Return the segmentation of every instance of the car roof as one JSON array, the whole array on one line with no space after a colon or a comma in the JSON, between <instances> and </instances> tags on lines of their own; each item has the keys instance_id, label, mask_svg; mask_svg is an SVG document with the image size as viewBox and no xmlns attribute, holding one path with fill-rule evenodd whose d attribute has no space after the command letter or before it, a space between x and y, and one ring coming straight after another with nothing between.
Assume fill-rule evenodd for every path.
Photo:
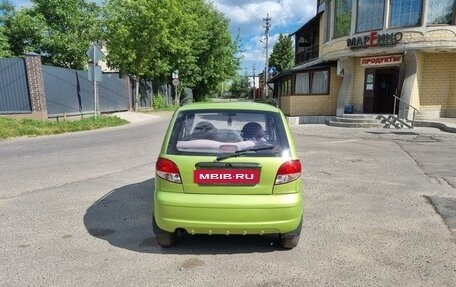
<instances>
[{"instance_id":1,"label":"car roof","mask_svg":"<svg viewBox=\"0 0 456 287\"><path fill-rule=\"evenodd\" d=\"M243 101L237 101L235 102L221 102L215 103L211 102L209 103L205 102L201 103L200 102L187 104L182 106L178 109L179 111L198 110L249 110L260 111L279 112L280 110L276 107L269 104L260 103Z\"/></svg>"}]
</instances>

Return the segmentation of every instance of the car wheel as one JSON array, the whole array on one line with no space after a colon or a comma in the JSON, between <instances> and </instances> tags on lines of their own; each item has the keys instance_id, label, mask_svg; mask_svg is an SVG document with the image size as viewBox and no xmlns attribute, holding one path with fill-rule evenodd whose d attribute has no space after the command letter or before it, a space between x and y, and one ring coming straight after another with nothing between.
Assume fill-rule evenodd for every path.
<instances>
[{"instance_id":1,"label":"car wheel","mask_svg":"<svg viewBox=\"0 0 456 287\"><path fill-rule=\"evenodd\" d=\"M282 248L287 249L291 249L295 248L298 244L300 236L299 235L295 236L287 236L283 234L280 234L279 243Z\"/></svg>"},{"instance_id":2,"label":"car wheel","mask_svg":"<svg viewBox=\"0 0 456 287\"><path fill-rule=\"evenodd\" d=\"M170 232L160 229L156 223L154 216L153 218L153 230L156 236L157 243L161 246L164 247L169 247L175 244L176 240L176 232Z\"/></svg>"},{"instance_id":3,"label":"car wheel","mask_svg":"<svg viewBox=\"0 0 456 287\"><path fill-rule=\"evenodd\" d=\"M287 249L292 249L296 247L298 245L302 227L302 216L300 222L296 229L292 231L287 233L279 234L279 244L282 248Z\"/></svg>"}]
</instances>

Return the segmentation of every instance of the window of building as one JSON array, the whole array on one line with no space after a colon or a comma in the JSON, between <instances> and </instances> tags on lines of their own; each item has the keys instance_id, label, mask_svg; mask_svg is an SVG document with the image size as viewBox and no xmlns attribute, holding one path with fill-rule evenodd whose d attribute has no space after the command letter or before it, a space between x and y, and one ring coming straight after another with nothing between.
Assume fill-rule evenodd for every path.
<instances>
[{"instance_id":1,"label":"window of building","mask_svg":"<svg viewBox=\"0 0 456 287\"><path fill-rule=\"evenodd\" d=\"M284 90L284 96L292 95L291 94L291 79L287 79L283 84Z\"/></svg>"},{"instance_id":2,"label":"window of building","mask_svg":"<svg viewBox=\"0 0 456 287\"><path fill-rule=\"evenodd\" d=\"M309 77L309 73L300 73L296 75L295 94L310 94L310 87L309 82L310 84Z\"/></svg>"},{"instance_id":3,"label":"window of building","mask_svg":"<svg viewBox=\"0 0 456 287\"><path fill-rule=\"evenodd\" d=\"M331 38L330 34L331 30L330 28L331 26L331 16L332 18L331 9L331 4L332 0L328 0L327 2L326 0L326 6L325 11L326 17L325 38L325 42L330 40Z\"/></svg>"},{"instance_id":4,"label":"window of building","mask_svg":"<svg viewBox=\"0 0 456 287\"><path fill-rule=\"evenodd\" d=\"M427 24L451 24L453 19L454 12L456 7L456 0L428 0L428 5Z\"/></svg>"},{"instance_id":5,"label":"window of building","mask_svg":"<svg viewBox=\"0 0 456 287\"><path fill-rule=\"evenodd\" d=\"M390 0L391 10L390 15L390 28L401 27L405 27L418 26L421 24L422 10L422 4L423 0Z\"/></svg>"},{"instance_id":6,"label":"window of building","mask_svg":"<svg viewBox=\"0 0 456 287\"><path fill-rule=\"evenodd\" d=\"M319 72L314 72L312 76L312 80L311 93L314 94L327 94L328 92L328 71L317 71Z\"/></svg>"},{"instance_id":7,"label":"window of building","mask_svg":"<svg viewBox=\"0 0 456 287\"><path fill-rule=\"evenodd\" d=\"M334 37L336 38L349 35L350 33L351 24L352 8L352 0L336 0L335 5L335 18Z\"/></svg>"},{"instance_id":8,"label":"window of building","mask_svg":"<svg viewBox=\"0 0 456 287\"><path fill-rule=\"evenodd\" d=\"M358 0L357 17L357 26L356 28L357 32L362 32L374 30L379 30L383 28L384 10L384 2L376 0Z\"/></svg>"},{"instance_id":9,"label":"window of building","mask_svg":"<svg viewBox=\"0 0 456 287\"><path fill-rule=\"evenodd\" d=\"M277 83L276 90L277 88L277 96L287 96L291 95L291 79L289 78L285 78L287 79L283 79L281 82Z\"/></svg>"},{"instance_id":10,"label":"window of building","mask_svg":"<svg viewBox=\"0 0 456 287\"><path fill-rule=\"evenodd\" d=\"M323 70L324 71L319 71L300 73L296 74L295 94L328 94L329 88L329 71Z\"/></svg>"},{"instance_id":11,"label":"window of building","mask_svg":"<svg viewBox=\"0 0 456 287\"><path fill-rule=\"evenodd\" d=\"M319 13L325 11L326 5L325 5L326 0L319 0L318 2L317 13Z\"/></svg>"}]
</instances>

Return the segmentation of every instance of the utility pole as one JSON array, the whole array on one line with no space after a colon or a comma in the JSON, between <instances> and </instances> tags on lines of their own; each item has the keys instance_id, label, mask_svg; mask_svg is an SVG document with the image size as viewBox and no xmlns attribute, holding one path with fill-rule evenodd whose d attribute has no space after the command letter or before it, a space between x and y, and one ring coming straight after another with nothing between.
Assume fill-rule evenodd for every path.
<instances>
[{"instance_id":1,"label":"utility pole","mask_svg":"<svg viewBox=\"0 0 456 287\"><path fill-rule=\"evenodd\" d=\"M253 84L252 95L252 99L255 100L256 98L256 73L255 75L256 66L254 63L252 66L253 71L252 76Z\"/></svg>"},{"instance_id":2,"label":"utility pole","mask_svg":"<svg viewBox=\"0 0 456 287\"><path fill-rule=\"evenodd\" d=\"M267 98L268 98L268 88L267 84L268 76L268 67L269 63L268 46L269 34L269 30L271 26L271 18L269 17L269 13L268 13L266 18L263 18L264 23L263 28L265 28L265 47L266 53L265 68L264 86L265 90L264 97Z\"/></svg>"},{"instance_id":3,"label":"utility pole","mask_svg":"<svg viewBox=\"0 0 456 287\"><path fill-rule=\"evenodd\" d=\"M252 73L253 77L253 88L255 91L256 87L255 79L256 77L255 71L256 67L254 63L252 67L253 69L253 75Z\"/></svg>"}]
</instances>

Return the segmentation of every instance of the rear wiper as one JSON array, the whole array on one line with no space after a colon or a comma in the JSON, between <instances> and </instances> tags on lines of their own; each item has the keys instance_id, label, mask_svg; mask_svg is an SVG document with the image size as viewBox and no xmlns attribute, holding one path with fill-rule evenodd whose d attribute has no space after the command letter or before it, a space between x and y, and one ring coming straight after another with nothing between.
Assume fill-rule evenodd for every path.
<instances>
[{"instance_id":1,"label":"rear wiper","mask_svg":"<svg viewBox=\"0 0 456 287\"><path fill-rule=\"evenodd\" d=\"M275 147L273 146L269 146L267 147L249 148L250 149L241 150L234 153L223 155L218 156L215 160L220 161L229 158L237 157L253 151L257 151L273 149Z\"/></svg>"}]
</instances>

